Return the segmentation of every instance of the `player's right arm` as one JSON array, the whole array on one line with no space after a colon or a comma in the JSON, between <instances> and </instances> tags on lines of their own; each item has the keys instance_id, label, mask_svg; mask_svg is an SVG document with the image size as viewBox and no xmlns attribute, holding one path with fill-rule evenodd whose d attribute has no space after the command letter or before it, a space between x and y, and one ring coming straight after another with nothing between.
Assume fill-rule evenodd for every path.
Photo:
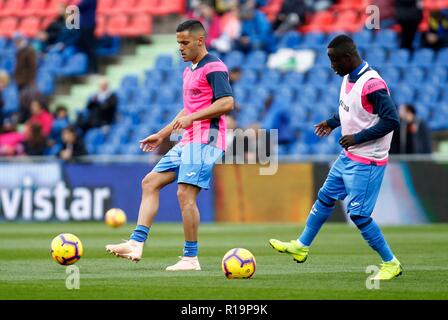
<instances>
[{"instance_id":1,"label":"player's right arm","mask_svg":"<svg viewBox=\"0 0 448 320\"><path fill-rule=\"evenodd\" d=\"M150 135L144 139L140 140L140 147L142 151L147 152L155 150L163 141L163 140L169 136L170 136L174 129L174 124L178 118L179 118L184 115L183 108L170 123L159 131L159 132Z\"/></svg>"},{"instance_id":2,"label":"player's right arm","mask_svg":"<svg viewBox=\"0 0 448 320\"><path fill-rule=\"evenodd\" d=\"M339 114L333 114L335 115L331 118L327 120L323 121L313 127L315 127L315 134L320 137L324 137L329 136L333 129L334 129L340 126L340 123Z\"/></svg>"}]
</instances>

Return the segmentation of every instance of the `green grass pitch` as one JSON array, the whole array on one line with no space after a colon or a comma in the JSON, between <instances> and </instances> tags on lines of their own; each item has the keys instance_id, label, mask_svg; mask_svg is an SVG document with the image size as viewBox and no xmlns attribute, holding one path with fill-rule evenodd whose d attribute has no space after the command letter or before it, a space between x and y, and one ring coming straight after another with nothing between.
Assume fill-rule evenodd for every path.
<instances>
[{"instance_id":1,"label":"green grass pitch","mask_svg":"<svg viewBox=\"0 0 448 320\"><path fill-rule=\"evenodd\" d=\"M204 271L176 273L164 271L165 266L175 263L182 250L183 233L181 224L157 224L153 226L142 260L137 264L112 256L104 251L105 244L118 242L128 237L132 230L131 225L117 229L111 229L101 223L34 224L16 223L0 223L0 299L217 299L221 300L274 299L288 300L305 299L448 299L448 225L432 225L397 227L383 227L383 232L404 268L404 275L387 283L381 283L379 290L366 290L366 266L380 263L376 254L369 248L355 228L344 224L326 224L312 246L308 260L303 264L296 264L289 256L275 252L268 244L269 237L285 240L295 238L302 227L290 224L201 224L200 229L200 261ZM52 261L49 252L49 245L53 237L62 232L75 233L84 244L84 255L77 265L81 274L79 290L67 290L65 286L66 275L65 268ZM248 280L227 280L220 270L221 257L232 247L243 247L252 251L257 261L257 269L253 278Z\"/></svg>"}]
</instances>

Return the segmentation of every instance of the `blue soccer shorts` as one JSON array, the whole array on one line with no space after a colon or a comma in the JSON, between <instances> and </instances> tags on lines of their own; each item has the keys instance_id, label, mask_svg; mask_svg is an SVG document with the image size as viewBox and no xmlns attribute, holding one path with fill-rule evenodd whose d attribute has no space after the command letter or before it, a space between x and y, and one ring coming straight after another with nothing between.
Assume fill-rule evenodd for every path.
<instances>
[{"instance_id":1,"label":"blue soccer shorts","mask_svg":"<svg viewBox=\"0 0 448 320\"><path fill-rule=\"evenodd\" d=\"M210 182L214 165L217 160L221 158L223 154L223 150L206 144L194 143L190 143L183 146L177 144L164 155L152 170L154 172L163 172L172 171L176 172L177 180L178 183L184 183L194 185L203 189L209 189Z\"/></svg>"},{"instance_id":2,"label":"blue soccer shorts","mask_svg":"<svg viewBox=\"0 0 448 320\"><path fill-rule=\"evenodd\" d=\"M370 216L374 209L379 193L386 166L377 166L373 164L365 164L354 161L348 158L343 151L333 165L324 184L319 192L335 200L342 200L348 197L347 214L363 216Z\"/></svg>"}]
</instances>

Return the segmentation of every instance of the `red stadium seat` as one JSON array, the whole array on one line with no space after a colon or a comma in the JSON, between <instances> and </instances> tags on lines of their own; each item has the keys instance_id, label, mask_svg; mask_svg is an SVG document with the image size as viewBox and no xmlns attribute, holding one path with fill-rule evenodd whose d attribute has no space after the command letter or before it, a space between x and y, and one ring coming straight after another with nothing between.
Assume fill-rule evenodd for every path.
<instances>
[{"instance_id":1,"label":"red stadium seat","mask_svg":"<svg viewBox=\"0 0 448 320\"><path fill-rule=\"evenodd\" d=\"M3 8L0 12L0 17L5 17L18 16L23 9L25 5L25 0L7 0L4 4Z\"/></svg>"},{"instance_id":2,"label":"red stadium seat","mask_svg":"<svg viewBox=\"0 0 448 320\"><path fill-rule=\"evenodd\" d=\"M18 15L24 17L29 17L33 16L34 17L44 15L48 2L48 0L29 0L24 8Z\"/></svg>"},{"instance_id":3,"label":"red stadium seat","mask_svg":"<svg viewBox=\"0 0 448 320\"><path fill-rule=\"evenodd\" d=\"M266 6L262 7L260 10L265 13L268 18L269 21L274 21L283 4L283 0L269 0L269 1Z\"/></svg>"},{"instance_id":4,"label":"red stadium seat","mask_svg":"<svg viewBox=\"0 0 448 320\"><path fill-rule=\"evenodd\" d=\"M55 17L59 15L61 9L63 4L68 4L69 2L70 1L53 0L49 0L49 1L46 7L41 11L41 15L48 17Z\"/></svg>"},{"instance_id":5,"label":"red stadium seat","mask_svg":"<svg viewBox=\"0 0 448 320\"><path fill-rule=\"evenodd\" d=\"M127 28L125 32L125 36L133 37L151 34L152 30L152 16L149 15L144 13L140 13L142 14L137 14L133 16L130 24Z\"/></svg>"},{"instance_id":6,"label":"red stadium seat","mask_svg":"<svg viewBox=\"0 0 448 320\"><path fill-rule=\"evenodd\" d=\"M361 20L359 12L354 10L345 10L338 13L337 16L335 23L331 25L331 30L329 31L338 31L355 32L362 28L363 21Z\"/></svg>"},{"instance_id":7,"label":"red stadium seat","mask_svg":"<svg viewBox=\"0 0 448 320\"><path fill-rule=\"evenodd\" d=\"M303 32L328 32L331 28L331 26L334 21L334 17L332 12L328 11L322 11L313 15L309 20L309 24L306 25L301 28L302 33Z\"/></svg>"},{"instance_id":8,"label":"red stadium seat","mask_svg":"<svg viewBox=\"0 0 448 320\"><path fill-rule=\"evenodd\" d=\"M158 12L158 8L159 0L137 0L137 2L134 8L134 13L145 13L154 15Z\"/></svg>"},{"instance_id":9,"label":"red stadium seat","mask_svg":"<svg viewBox=\"0 0 448 320\"><path fill-rule=\"evenodd\" d=\"M156 15L179 14L185 13L186 9L185 0L159 0L159 1L158 5L154 13Z\"/></svg>"},{"instance_id":10,"label":"red stadium seat","mask_svg":"<svg viewBox=\"0 0 448 320\"><path fill-rule=\"evenodd\" d=\"M128 14L134 12L134 8L136 7L137 1L138 0L115 0L115 1L114 5L110 8L109 9L108 14Z\"/></svg>"},{"instance_id":11,"label":"red stadium seat","mask_svg":"<svg viewBox=\"0 0 448 320\"><path fill-rule=\"evenodd\" d=\"M107 27L107 16L105 15L97 15L96 17L96 21L95 36L98 38L104 36L107 32L106 25Z\"/></svg>"},{"instance_id":12,"label":"red stadium seat","mask_svg":"<svg viewBox=\"0 0 448 320\"><path fill-rule=\"evenodd\" d=\"M128 20L129 20L127 15L113 15L115 16L110 16L107 24L106 31L109 35L114 36L123 36L125 35L128 24Z\"/></svg>"},{"instance_id":13,"label":"red stadium seat","mask_svg":"<svg viewBox=\"0 0 448 320\"><path fill-rule=\"evenodd\" d=\"M22 20L20 24L19 31L25 36L31 38L33 37L39 32L40 28L40 18L31 16L32 17L27 17Z\"/></svg>"},{"instance_id":14,"label":"red stadium seat","mask_svg":"<svg viewBox=\"0 0 448 320\"><path fill-rule=\"evenodd\" d=\"M18 22L17 18L13 17L7 17L0 20L0 37L6 37L10 38L17 30Z\"/></svg>"},{"instance_id":15,"label":"red stadium seat","mask_svg":"<svg viewBox=\"0 0 448 320\"><path fill-rule=\"evenodd\" d=\"M112 7L113 9L115 2L115 0L99 0L97 4L97 14L103 15L111 13L110 12Z\"/></svg>"}]
</instances>

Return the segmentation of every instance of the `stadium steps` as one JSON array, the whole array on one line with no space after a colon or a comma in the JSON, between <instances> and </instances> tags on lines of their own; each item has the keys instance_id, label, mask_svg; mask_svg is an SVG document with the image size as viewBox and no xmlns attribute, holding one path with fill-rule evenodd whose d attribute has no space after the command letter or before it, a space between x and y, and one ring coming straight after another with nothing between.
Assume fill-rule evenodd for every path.
<instances>
[{"instance_id":1,"label":"stadium steps","mask_svg":"<svg viewBox=\"0 0 448 320\"><path fill-rule=\"evenodd\" d=\"M128 55L122 56L119 63L111 66L107 67L104 77L109 81L111 89L114 90L120 86L121 79L126 75L135 75L142 79L144 75L145 70L152 68L157 56L161 54L171 54L176 57L177 45L175 35L172 34L168 35L154 35L152 38L152 44L148 45L138 45L133 55ZM90 76L85 83L72 85L69 94L56 96L52 104L52 111L58 104L64 104L68 108L71 120L75 120L77 112L85 107L89 97L98 90L99 82L98 76Z\"/></svg>"}]
</instances>

